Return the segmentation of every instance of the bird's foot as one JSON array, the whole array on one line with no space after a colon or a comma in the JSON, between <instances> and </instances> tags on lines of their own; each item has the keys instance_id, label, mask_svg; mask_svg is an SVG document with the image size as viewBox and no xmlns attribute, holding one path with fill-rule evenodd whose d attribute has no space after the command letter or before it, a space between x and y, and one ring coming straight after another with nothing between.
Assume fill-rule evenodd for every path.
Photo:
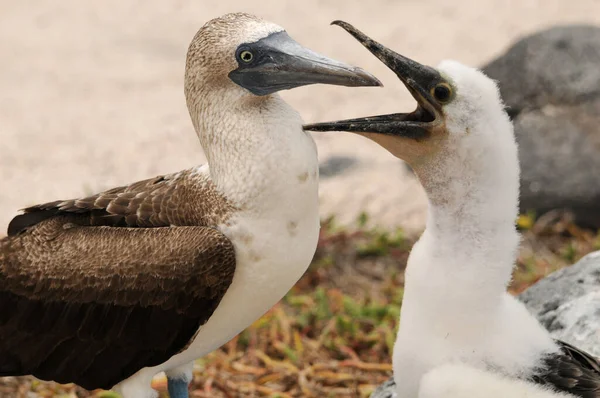
<instances>
[{"instance_id":1,"label":"bird's foot","mask_svg":"<svg viewBox=\"0 0 600 398\"><path fill-rule=\"evenodd\" d=\"M170 398L188 398L189 394L188 389L189 383L187 380L179 378L167 378L168 391Z\"/></svg>"}]
</instances>

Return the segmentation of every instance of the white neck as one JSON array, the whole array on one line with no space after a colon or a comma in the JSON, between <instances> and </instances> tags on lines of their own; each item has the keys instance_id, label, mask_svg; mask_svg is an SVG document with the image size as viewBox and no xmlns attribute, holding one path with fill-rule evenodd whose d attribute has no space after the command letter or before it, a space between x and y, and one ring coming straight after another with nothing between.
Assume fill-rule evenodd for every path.
<instances>
[{"instance_id":1,"label":"white neck","mask_svg":"<svg viewBox=\"0 0 600 398\"><path fill-rule=\"evenodd\" d=\"M256 206L268 208L271 204L268 198L280 197L280 193L285 189L282 184L306 170L314 171L317 167L316 147L311 137L302 130L302 121L298 113L280 98L277 94L264 97L253 97L241 94L236 90L221 90L199 99L197 105L191 104L190 111L194 125L207 157L210 169L211 178L221 192L236 205L241 208L248 208Z\"/></svg>"},{"instance_id":2,"label":"white neck","mask_svg":"<svg viewBox=\"0 0 600 398\"><path fill-rule=\"evenodd\" d=\"M505 141L493 142L494 148L473 136L473 146L466 148L464 142L449 142L446 148L436 155L436 161L415 166L415 170L427 192L430 204L426 229L410 256L406 278L406 300L403 306L415 306L422 315L428 313L440 321L439 314L448 314L454 310L468 316L465 312L472 311L471 315L493 313L493 306L499 305L510 279L519 239L514 223L517 214L519 174L516 144L510 135Z\"/></svg>"}]
</instances>

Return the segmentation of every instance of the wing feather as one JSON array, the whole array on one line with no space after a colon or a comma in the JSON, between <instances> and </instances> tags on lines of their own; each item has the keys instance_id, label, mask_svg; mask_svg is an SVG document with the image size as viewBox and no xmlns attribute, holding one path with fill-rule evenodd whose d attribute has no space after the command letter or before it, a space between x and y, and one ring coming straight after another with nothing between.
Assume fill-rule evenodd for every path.
<instances>
[{"instance_id":1,"label":"wing feather","mask_svg":"<svg viewBox=\"0 0 600 398\"><path fill-rule=\"evenodd\" d=\"M235 268L235 253L232 243L222 233L211 227L125 228L79 226L89 220L89 213L80 214L75 210L61 213L28 228L27 232L0 239L0 376L33 374L39 378L64 383L73 382L87 389L110 388L143 367L159 365L183 349L212 314L231 283ZM77 209L77 201L68 205L70 209ZM92 207L91 201L85 201L87 210Z\"/></svg>"},{"instance_id":2,"label":"wing feather","mask_svg":"<svg viewBox=\"0 0 600 398\"><path fill-rule=\"evenodd\" d=\"M534 376L534 381L539 383L553 386L555 389L583 398L600 398L600 361L591 355L563 341L557 340L556 342L561 349L559 354L549 356L544 360L545 366L538 375Z\"/></svg>"},{"instance_id":3,"label":"wing feather","mask_svg":"<svg viewBox=\"0 0 600 398\"><path fill-rule=\"evenodd\" d=\"M87 215L78 219L79 224L91 226L140 227L154 227L206 225L215 225L218 220L233 209L222 195L216 190L207 173L200 171L197 167L174 174L160 176L115 188L84 198L55 201L25 208L23 214L16 216L8 226L8 235L13 236L51 217L68 214Z\"/></svg>"}]
</instances>

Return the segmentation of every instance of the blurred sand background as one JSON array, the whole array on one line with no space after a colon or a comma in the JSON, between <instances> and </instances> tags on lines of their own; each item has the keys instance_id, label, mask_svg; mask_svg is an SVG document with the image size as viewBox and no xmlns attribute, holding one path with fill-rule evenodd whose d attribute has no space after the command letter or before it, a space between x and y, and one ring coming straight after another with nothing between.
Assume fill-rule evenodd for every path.
<instances>
[{"instance_id":1,"label":"blurred sand background","mask_svg":"<svg viewBox=\"0 0 600 398\"><path fill-rule=\"evenodd\" d=\"M56 2L0 0L0 229L1 233L19 208L41 202L76 197L157 175L176 171L205 161L188 116L182 86L185 55L189 42L202 23L227 12L248 11L281 25L300 43L326 55L360 66L377 75L387 87L381 89L310 86L281 94L310 122L413 109L413 100L396 77L339 27L328 26L333 19L345 19L381 42L418 61L434 65L447 57L478 67L499 54L521 36L556 24L583 23L600 24L600 1L588 0L453 1L431 0L363 0L243 1L235 0L173 1L143 0L90 2L71 0ZM376 223L418 230L423 226L426 204L420 186L402 163L371 142L345 133L315 134L322 162L334 156L355 157L360 161L348 172L321 180L322 215L337 214L340 223L352 223L361 211L367 211Z\"/></svg>"}]
</instances>

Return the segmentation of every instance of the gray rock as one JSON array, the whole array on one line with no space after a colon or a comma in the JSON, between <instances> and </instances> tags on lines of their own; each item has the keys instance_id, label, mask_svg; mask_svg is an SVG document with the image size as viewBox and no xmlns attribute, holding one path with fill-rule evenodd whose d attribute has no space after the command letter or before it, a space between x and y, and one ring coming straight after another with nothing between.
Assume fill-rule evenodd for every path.
<instances>
[{"instance_id":1,"label":"gray rock","mask_svg":"<svg viewBox=\"0 0 600 398\"><path fill-rule=\"evenodd\" d=\"M600 358L600 251L588 255L574 265L560 270L543 279L522 293L519 297L526 305L530 311L551 333L554 338L564 340Z\"/></svg>"},{"instance_id":2,"label":"gray rock","mask_svg":"<svg viewBox=\"0 0 600 398\"><path fill-rule=\"evenodd\" d=\"M501 93L514 120L516 137L520 148L519 155L522 170L521 212L533 210L540 214L553 209L568 209L574 212L578 224L600 229L600 28L591 26L566 26L553 28L526 37L513 46L503 55L482 68L487 75L499 82Z\"/></svg>"},{"instance_id":3,"label":"gray rock","mask_svg":"<svg viewBox=\"0 0 600 398\"><path fill-rule=\"evenodd\" d=\"M586 256L574 265L555 272L535 284L518 296L527 307L550 332L553 337L567 342L600 358L600 250ZM394 398L394 384L393 379L389 379L372 394L370 398Z\"/></svg>"},{"instance_id":4,"label":"gray rock","mask_svg":"<svg viewBox=\"0 0 600 398\"><path fill-rule=\"evenodd\" d=\"M395 384L393 378L390 378L385 382L378 387L371 395L371 398L394 398L396 395L394 389L395 391Z\"/></svg>"}]
</instances>

